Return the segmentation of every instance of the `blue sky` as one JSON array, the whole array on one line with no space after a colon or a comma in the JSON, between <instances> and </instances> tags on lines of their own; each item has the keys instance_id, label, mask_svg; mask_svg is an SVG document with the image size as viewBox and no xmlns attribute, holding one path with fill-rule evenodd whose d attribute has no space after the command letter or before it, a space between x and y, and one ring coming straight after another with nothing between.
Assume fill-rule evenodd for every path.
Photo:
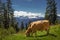
<instances>
[{"instance_id":1,"label":"blue sky","mask_svg":"<svg viewBox=\"0 0 60 40\"><path fill-rule=\"evenodd\" d=\"M43 0L30 0L32 1L24 0L19 0L15 1L13 0L14 7L13 5L14 9L21 11L19 10L23 11L32 12L41 12L41 13L45 12L44 9L45 11L46 2Z\"/></svg>"},{"instance_id":2,"label":"blue sky","mask_svg":"<svg viewBox=\"0 0 60 40\"><path fill-rule=\"evenodd\" d=\"M13 6L14 9L20 11L20 10L23 11L32 12L36 12L45 13L46 7L47 3L46 5L46 0L12 0ZM56 0L57 5L57 9L58 11L56 12L60 13L60 0Z\"/></svg>"},{"instance_id":3,"label":"blue sky","mask_svg":"<svg viewBox=\"0 0 60 40\"><path fill-rule=\"evenodd\" d=\"M31 12L31 14L34 13L41 13L41 15L45 14L47 3L46 5L46 0L12 0L12 6L16 12L17 10L19 14L19 11L21 13L20 11L24 11L22 13L24 12L29 13L27 12ZM60 0L55 0L57 4L57 13L60 13ZM17 14L16 13L16 15L17 15Z\"/></svg>"}]
</instances>

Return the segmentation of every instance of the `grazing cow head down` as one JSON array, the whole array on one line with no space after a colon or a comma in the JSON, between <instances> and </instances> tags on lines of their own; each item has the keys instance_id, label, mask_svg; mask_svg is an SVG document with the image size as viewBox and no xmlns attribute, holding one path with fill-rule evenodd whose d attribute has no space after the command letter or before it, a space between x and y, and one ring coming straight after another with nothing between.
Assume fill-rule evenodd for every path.
<instances>
[{"instance_id":1,"label":"grazing cow head down","mask_svg":"<svg viewBox=\"0 0 60 40\"><path fill-rule=\"evenodd\" d=\"M46 33L50 32L48 31L50 27L49 22L48 20L40 20L42 21L37 21L30 23L30 24L27 30L26 31L26 36L30 36L31 33L35 33L37 31L43 31L44 30L48 32Z\"/></svg>"},{"instance_id":2,"label":"grazing cow head down","mask_svg":"<svg viewBox=\"0 0 60 40\"><path fill-rule=\"evenodd\" d=\"M31 28L27 28L29 29L26 31L26 36L30 36L31 31L32 32Z\"/></svg>"}]
</instances>

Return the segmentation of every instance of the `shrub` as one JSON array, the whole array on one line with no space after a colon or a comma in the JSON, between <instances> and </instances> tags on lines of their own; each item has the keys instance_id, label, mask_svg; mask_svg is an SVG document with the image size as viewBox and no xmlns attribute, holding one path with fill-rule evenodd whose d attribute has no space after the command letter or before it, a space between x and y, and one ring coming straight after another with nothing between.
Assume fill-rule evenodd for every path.
<instances>
[{"instance_id":1,"label":"shrub","mask_svg":"<svg viewBox=\"0 0 60 40\"><path fill-rule=\"evenodd\" d=\"M9 27L8 29L0 28L0 40L4 39L5 37L10 35L16 33L16 32L13 27Z\"/></svg>"},{"instance_id":2,"label":"shrub","mask_svg":"<svg viewBox=\"0 0 60 40\"><path fill-rule=\"evenodd\" d=\"M16 31L13 27L9 27L8 30L9 34L13 34L17 32Z\"/></svg>"}]
</instances>

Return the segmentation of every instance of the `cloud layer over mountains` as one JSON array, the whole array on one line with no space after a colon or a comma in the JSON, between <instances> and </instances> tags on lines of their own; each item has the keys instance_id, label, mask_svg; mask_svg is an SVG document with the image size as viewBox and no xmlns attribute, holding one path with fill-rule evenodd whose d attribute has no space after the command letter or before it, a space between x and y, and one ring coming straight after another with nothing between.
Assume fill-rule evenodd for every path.
<instances>
[{"instance_id":1,"label":"cloud layer over mountains","mask_svg":"<svg viewBox=\"0 0 60 40\"><path fill-rule=\"evenodd\" d=\"M23 11L14 11L14 17L20 17L21 16L31 18L43 17L44 17L44 14L40 13L35 13Z\"/></svg>"},{"instance_id":2,"label":"cloud layer over mountains","mask_svg":"<svg viewBox=\"0 0 60 40\"><path fill-rule=\"evenodd\" d=\"M23 11L14 11L14 17L21 17L19 16L23 17L34 18L40 17L44 17L45 14L41 13L35 13ZM56 14L59 16L60 16L60 14Z\"/></svg>"}]
</instances>

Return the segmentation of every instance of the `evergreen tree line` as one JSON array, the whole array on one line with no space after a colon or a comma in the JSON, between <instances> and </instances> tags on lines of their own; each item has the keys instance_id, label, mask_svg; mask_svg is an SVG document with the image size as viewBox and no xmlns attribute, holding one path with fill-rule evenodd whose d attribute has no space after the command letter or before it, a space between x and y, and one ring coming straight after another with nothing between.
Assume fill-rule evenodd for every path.
<instances>
[{"instance_id":1,"label":"evergreen tree line","mask_svg":"<svg viewBox=\"0 0 60 40\"><path fill-rule=\"evenodd\" d=\"M16 18L15 20L13 13L14 15L14 9L12 8L12 4L11 0L6 0L5 4L4 2L3 4L2 0L0 0L0 28L8 29L9 27L13 27L16 31L17 27L17 25Z\"/></svg>"}]
</instances>

